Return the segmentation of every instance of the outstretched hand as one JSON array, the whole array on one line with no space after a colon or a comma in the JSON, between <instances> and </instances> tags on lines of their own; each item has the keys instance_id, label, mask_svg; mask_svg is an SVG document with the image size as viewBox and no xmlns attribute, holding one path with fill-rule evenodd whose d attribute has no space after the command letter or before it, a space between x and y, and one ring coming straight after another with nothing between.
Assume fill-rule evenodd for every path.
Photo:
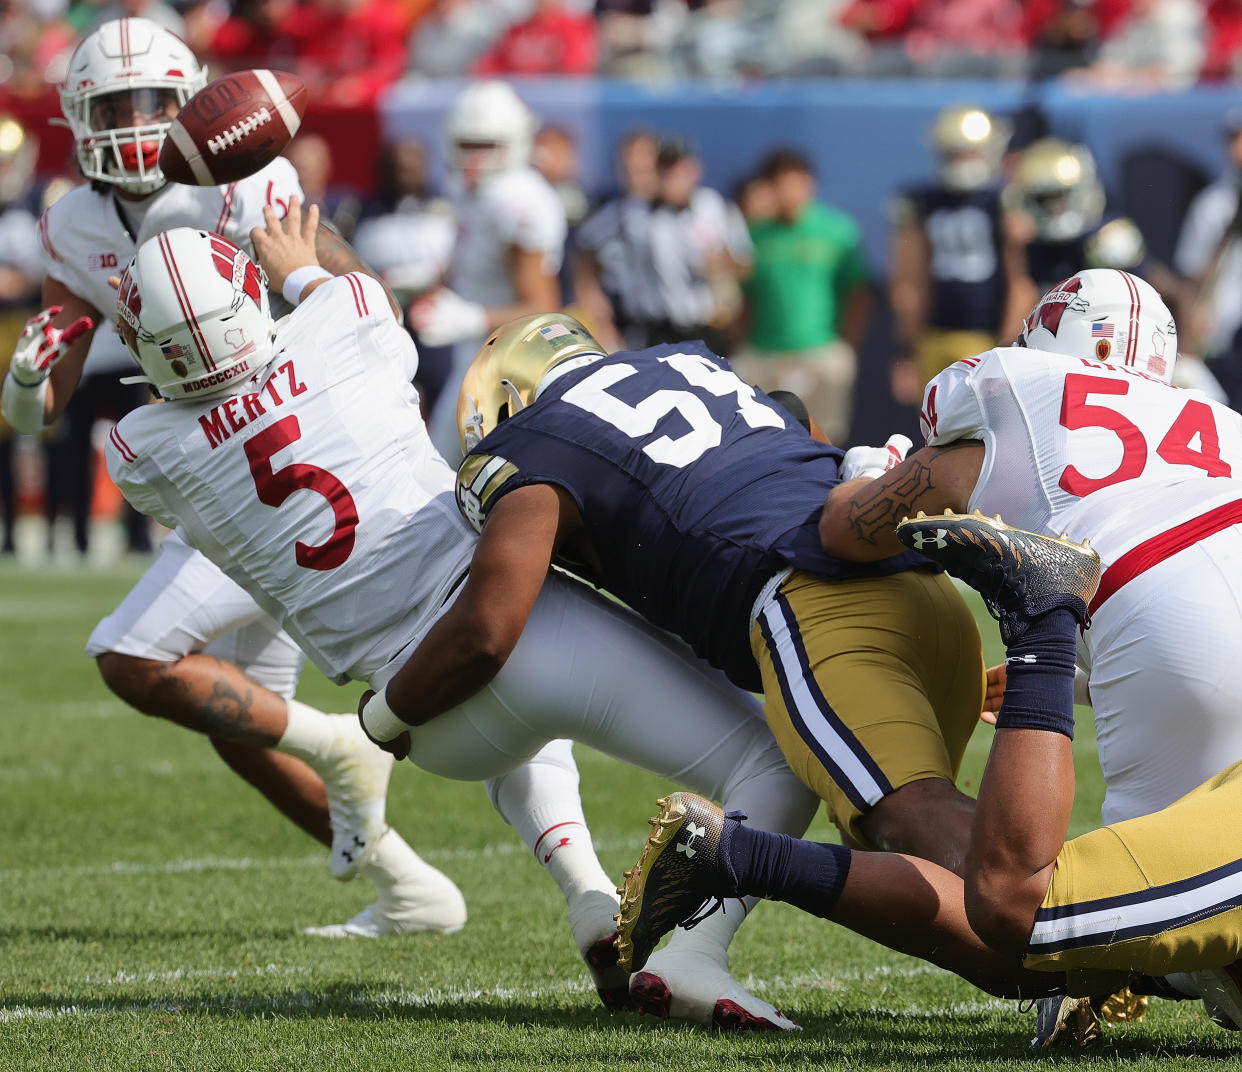
<instances>
[{"instance_id":1,"label":"outstretched hand","mask_svg":"<svg viewBox=\"0 0 1242 1072\"><path fill-rule=\"evenodd\" d=\"M51 321L62 312L62 306L54 305L42 311L27 321L21 333L10 364L10 374L20 384L27 387L37 386L47 378L55 364L63 358L75 341L94 327L94 320L84 315L63 328L56 328Z\"/></svg>"},{"instance_id":2,"label":"outstretched hand","mask_svg":"<svg viewBox=\"0 0 1242 1072\"><path fill-rule=\"evenodd\" d=\"M300 199L296 195L291 198L287 215L281 220L271 205L263 207L265 226L253 228L250 235L257 261L267 274L270 287L277 292L281 291L287 276L297 268L319 264L315 244L319 221L319 208L312 203L303 215Z\"/></svg>"}]
</instances>

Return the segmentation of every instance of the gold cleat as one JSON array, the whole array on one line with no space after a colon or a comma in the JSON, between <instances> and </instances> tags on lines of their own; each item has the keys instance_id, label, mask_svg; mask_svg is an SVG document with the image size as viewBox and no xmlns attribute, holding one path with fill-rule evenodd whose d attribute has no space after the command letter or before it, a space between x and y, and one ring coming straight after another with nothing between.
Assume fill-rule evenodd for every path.
<instances>
[{"instance_id":1,"label":"gold cleat","mask_svg":"<svg viewBox=\"0 0 1242 1072\"><path fill-rule=\"evenodd\" d=\"M635 972L641 969L661 938L679 924L691 918L706 901L717 899L719 846L725 820L722 810L709 801L692 793L678 792L656 801L661 813L649 820L652 829L635 867L625 872L625 881L618 891L621 898L620 910L616 917L618 962L624 971Z\"/></svg>"},{"instance_id":2,"label":"gold cleat","mask_svg":"<svg viewBox=\"0 0 1242 1072\"><path fill-rule=\"evenodd\" d=\"M920 515L897 526L897 537L903 544L942 565L952 575L966 582L983 596L990 612L1000 621L1002 634L1007 644L1023 635L1030 621L1058 607L1067 607L1084 627L1089 623L1088 606L1098 587L1102 569L1098 554L1085 542L1033 533L1006 525L998 516L990 519L977 510L966 516L947 511L940 515Z\"/></svg>"},{"instance_id":3,"label":"gold cleat","mask_svg":"<svg viewBox=\"0 0 1242 1072\"><path fill-rule=\"evenodd\" d=\"M1096 1005L1100 1018L1107 1023L1130 1023L1143 1021L1149 1002L1148 995L1135 995L1128 986L1123 988L1100 1001Z\"/></svg>"}]
</instances>

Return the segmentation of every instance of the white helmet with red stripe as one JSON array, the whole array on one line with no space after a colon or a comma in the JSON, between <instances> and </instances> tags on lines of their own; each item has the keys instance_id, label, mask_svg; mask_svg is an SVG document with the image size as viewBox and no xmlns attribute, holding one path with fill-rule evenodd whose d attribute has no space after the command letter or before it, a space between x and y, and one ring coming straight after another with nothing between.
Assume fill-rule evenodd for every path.
<instances>
[{"instance_id":1,"label":"white helmet with red stripe","mask_svg":"<svg viewBox=\"0 0 1242 1072\"><path fill-rule=\"evenodd\" d=\"M83 174L89 179L116 185L133 194L148 194L167 183L158 164L159 151L173 118L188 99L206 84L206 72L182 39L152 21L140 18L125 18L106 22L79 43L72 54L60 91L62 111L75 139L77 156Z\"/></svg>"},{"instance_id":2,"label":"white helmet with red stripe","mask_svg":"<svg viewBox=\"0 0 1242 1072\"><path fill-rule=\"evenodd\" d=\"M190 228L180 228L162 233L144 243L121 277L117 307L119 332L146 375L128 378L125 382L148 382L169 399L199 399L233 391L263 371L273 357L274 324L270 312L266 274L239 248L222 236Z\"/></svg>"},{"instance_id":3,"label":"white helmet with red stripe","mask_svg":"<svg viewBox=\"0 0 1242 1072\"><path fill-rule=\"evenodd\" d=\"M1173 316L1155 289L1141 278L1117 269L1086 269L1056 285L1042 297L1025 322L1018 345L1135 369L1171 383L1177 352L1177 331Z\"/></svg>"}]
</instances>

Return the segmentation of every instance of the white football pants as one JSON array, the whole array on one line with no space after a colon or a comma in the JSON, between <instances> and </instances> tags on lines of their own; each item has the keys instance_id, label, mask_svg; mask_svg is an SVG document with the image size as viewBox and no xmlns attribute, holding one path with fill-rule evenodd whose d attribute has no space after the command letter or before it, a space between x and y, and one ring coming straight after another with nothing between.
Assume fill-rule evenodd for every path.
<instances>
[{"instance_id":1,"label":"white football pants","mask_svg":"<svg viewBox=\"0 0 1242 1072\"><path fill-rule=\"evenodd\" d=\"M1242 757L1242 597L1242 526L1216 533L1147 570L1122 587L1100 607L1082 640L1099 743L1099 758L1107 789L1101 815L1106 825L1161 809Z\"/></svg>"},{"instance_id":2,"label":"white football pants","mask_svg":"<svg viewBox=\"0 0 1242 1072\"><path fill-rule=\"evenodd\" d=\"M251 596L175 532L166 537L155 560L115 611L95 626L85 649L90 656L111 652L171 663L189 654L202 652L235 664L256 682L285 699L293 697L305 657L291 638L261 609Z\"/></svg>"},{"instance_id":3,"label":"white football pants","mask_svg":"<svg viewBox=\"0 0 1242 1072\"><path fill-rule=\"evenodd\" d=\"M496 678L468 702L411 731L411 760L431 773L462 780L490 780L520 765L558 737L571 739L661 776L748 815L755 827L798 835L804 832L820 802L793 774L764 721L760 703L696 657L685 644L581 584L554 572L547 579L513 654ZM398 667L394 662L376 674L371 686L381 689Z\"/></svg>"}]
</instances>

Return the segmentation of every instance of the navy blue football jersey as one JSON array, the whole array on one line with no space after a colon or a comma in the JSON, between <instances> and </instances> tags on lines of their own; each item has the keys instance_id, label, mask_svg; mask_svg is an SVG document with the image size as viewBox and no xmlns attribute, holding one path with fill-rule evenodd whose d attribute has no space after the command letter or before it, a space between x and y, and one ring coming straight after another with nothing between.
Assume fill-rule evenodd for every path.
<instances>
[{"instance_id":1,"label":"navy blue football jersey","mask_svg":"<svg viewBox=\"0 0 1242 1072\"><path fill-rule=\"evenodd\" d=\"M936 185L907 190L902 196L905 206L897 210L902 214L908 212L921 222L928 242L930 285L928 325L935 329L995 332L1003 319L1006 285L1003 268L1000 191L998 187L956 192Z\"/></svg>"},{"instance_id":2,"label":"navy blue football jersey","mask_svg":"<svg viewBox=\"0 0 1242 1072\"><path fill-rule=\"evenodd\" d=\"M852 564L826 555L819 542L818 523L827 492L839 482L840 448L815 442L780 406L736 377L723 360L695 341L613 354L549 380L535 403L499 425L466 458L458 472L457 495L463 514L479 529L493 505L508 491L533 483L563 487L578 505L603 574L593 577L577 563L570 566L635 609L653 623L683 637L693 649L744 688L760 691L758 670L750 649L750 612L763 585L785 566L809 570L832 578L883 575L928 562L911 554L870 564Z\"/></svg>"},{"instance_id":3,"label":"navy blue football jersey","mask_svg":"<svg viewBox=\"0 0 1242 1072\"><path fill-rule=\"evenodd\" d=\"M1100 223L1081 236L1061 242L1033 241L1026 248L1027 268L1041 295L1061 281L1069 278L1091 264L1087 254L1087 247L1094 237L1110 223L1123 217L1105 216ZM1098 266L1117 267L1146 278L1152 266L1152 258L1144 251L1140 260L1136 263L1105 264Z\"/></svg>"}]
</instances>

